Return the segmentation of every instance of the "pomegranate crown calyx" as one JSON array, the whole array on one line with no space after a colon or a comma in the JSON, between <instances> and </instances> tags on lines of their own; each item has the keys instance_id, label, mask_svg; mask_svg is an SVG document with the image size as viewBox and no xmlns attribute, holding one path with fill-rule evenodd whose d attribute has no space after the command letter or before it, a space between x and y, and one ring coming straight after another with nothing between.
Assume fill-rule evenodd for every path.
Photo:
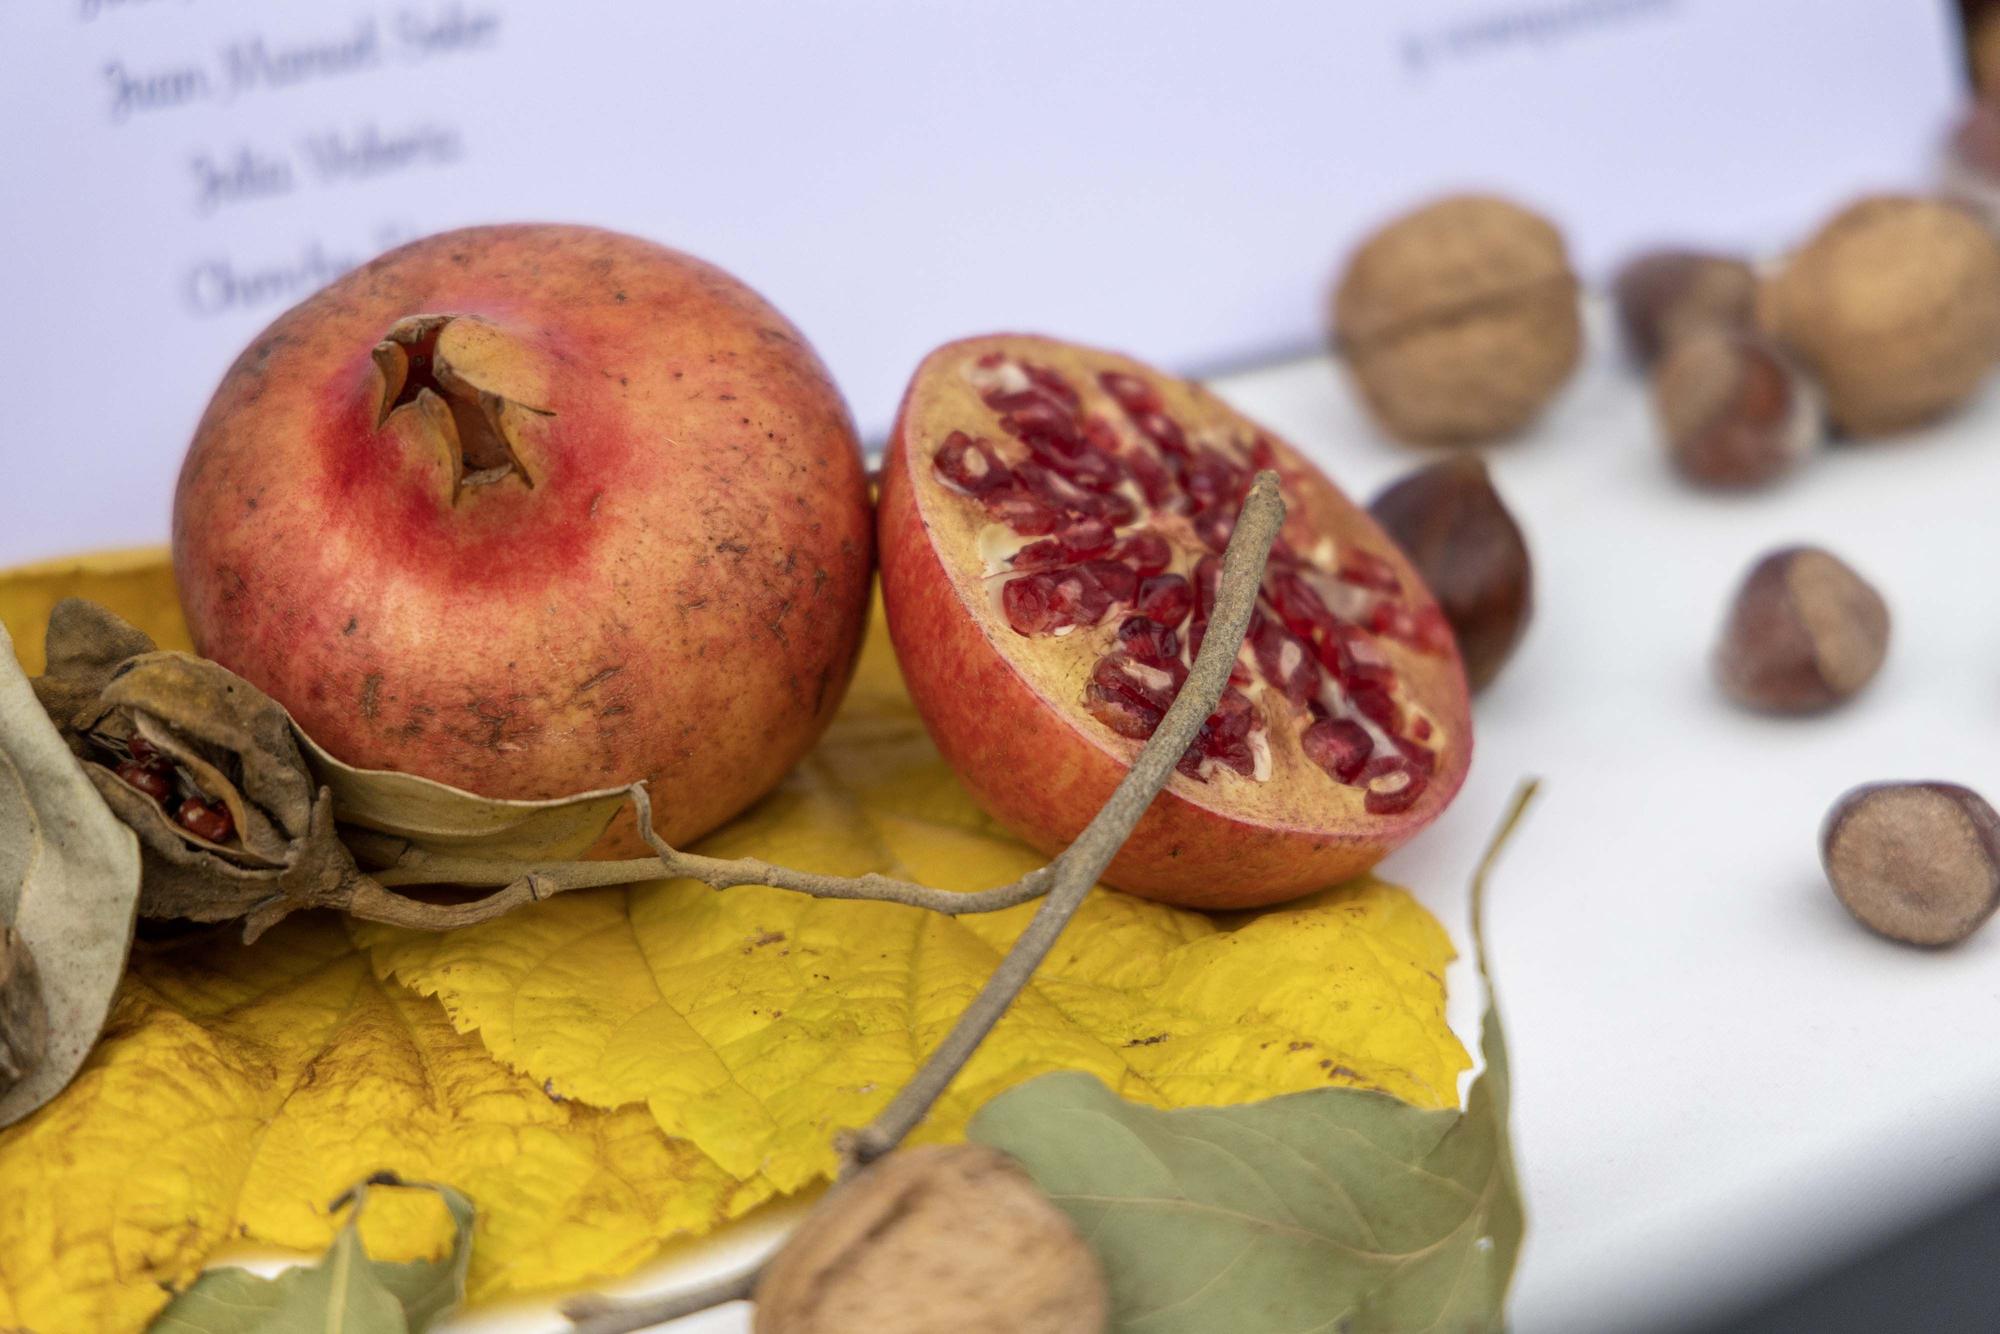
<instances>
[{"instance_id":1,"label":"pomegranate crown calyx","mask_svg":"<svg viewBox=\"0 0 2000 1334\"><path fill-rule=\"evenodd\" d=\"M438 451L450 465L454 504L474 491L514 477L531 489L535 480L522 458L522 430L529 420L554 416L551 410L530 404L541 396L539 378L519 341L493 324L475 317L428 314L399 319L372 351L377 393L376 428L402 431Z\"/></svg>"}]
</instances>

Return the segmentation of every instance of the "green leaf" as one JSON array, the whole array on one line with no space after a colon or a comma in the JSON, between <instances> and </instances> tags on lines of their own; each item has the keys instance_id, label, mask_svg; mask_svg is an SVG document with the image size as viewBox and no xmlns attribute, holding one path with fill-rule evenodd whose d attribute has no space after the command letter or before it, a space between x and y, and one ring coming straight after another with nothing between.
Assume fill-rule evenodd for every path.
<instances>
[{"instance_id":1,"label":"green leaf","mask_svg":"<svg viewBox=\"0 0 2000 1334\"><path fill-rule=\"evenodd\" d=\"M1062 1073L1040 1078L994 1098L971 1123L971 1137L1014 1155L1075 1222L1100 1256L1112 1289L1115 1330L1125 1334L1300 1334L1318 1330L1378 1334L1502 1329L1505 1300L1525 1228L1508 1133L1509 1075L1504 1036L1489 982L1481 1037L1486 1069L1473 1082L1464 1112L1424 1110L1384 1094L1349 1088L1314 1090L1232 1108L1159 1110L1124 1101L1088 1074ZM1487 974L1482 929L1484 887L1492 863L1534 793L1525 786L1474 877L1473 927L1482 978Z\"/></svg>"},{"instance_id":2,"label":"green leaf","mask_svg":"<svg viewBox=\"0 0 2000 1334\"><path fill-rule=\"evenodd\" d=\"M268 1280L238 1268L211 1269L163 1310L149 1328L149 1334L418 1334L461 1301L471 1249L473 1211L468 1199L450 1188L428 1183L404 1183L386 1173L361 1183L334 1205L336 1209L351 1201L354 1208L320 1264L291 1268ZM451 1252L441 1260L389 1263L370 1260L357 1228L369 1185L407 1185L437 1192L450 1212L457 1230Z\"/></svg>"}]
</instances>

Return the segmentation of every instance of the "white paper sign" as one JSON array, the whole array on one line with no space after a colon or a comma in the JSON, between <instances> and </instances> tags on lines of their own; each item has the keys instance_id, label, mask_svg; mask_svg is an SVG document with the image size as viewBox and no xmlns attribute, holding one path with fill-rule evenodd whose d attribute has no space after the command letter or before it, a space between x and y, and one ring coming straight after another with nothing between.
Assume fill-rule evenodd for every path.
<instances>
[{"instance_id":1,"label":"white paper sign","mask_svg":"<svg viewBox=\"0 0 2000 1334\"><path fill-rule=\"evenodd\" d=\"M0 12L0 237L0 387L7 403L0 562L163 537L178 462L199 412L232 355L281 309L382 247L442 227L515 218L587 221L640 233L713 259L753 283L801 326L829 362L870 436L885 430L907 374L926 350L951 336L1011 327L1088 339L1192 371L1312 344L1329 276L1359 229L1429 193L1467 184L1504 189L1556 215L1591 269L1639 241L1665 237L1764 247L1786 239L1857 187L1914 181L1959 93L1952 20L1942 0L1430 0L1384 5L884 1L617 4L609 0L295 0L21 0Z\"/></svg>"}]
</instances>

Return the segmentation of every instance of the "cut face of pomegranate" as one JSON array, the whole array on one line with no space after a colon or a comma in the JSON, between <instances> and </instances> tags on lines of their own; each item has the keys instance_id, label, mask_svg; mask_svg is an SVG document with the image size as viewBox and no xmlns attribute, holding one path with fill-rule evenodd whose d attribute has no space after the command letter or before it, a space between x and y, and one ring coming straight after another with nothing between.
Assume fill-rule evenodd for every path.
<instances>
[{"instance_id":1,"label":"cut face of pomegranate","mask_svg":"<svg viewBox=\"0 0 2000 1334\"><path fill-rule=\"evenodd\" d=\"M1290 447L1202 390L1121 357L1043 339L1006 336L952 343L924 361L909 389L884 469L880 520L882 571L890 626L913 696L949 762L990 812L1044 850L1065 845L1097 809L1177 695L1207 628L1224 550L1257 469L1278 470L1289 509L1228 691L1178 763L1178 774L1110 870L1111 884L1179 902L1233 906L1290 897L1363 870L1439 813L1463 780L1471 743L1464 677L1448 626L1416 572L1368 517Z\"/></svg>"}]
</instances>

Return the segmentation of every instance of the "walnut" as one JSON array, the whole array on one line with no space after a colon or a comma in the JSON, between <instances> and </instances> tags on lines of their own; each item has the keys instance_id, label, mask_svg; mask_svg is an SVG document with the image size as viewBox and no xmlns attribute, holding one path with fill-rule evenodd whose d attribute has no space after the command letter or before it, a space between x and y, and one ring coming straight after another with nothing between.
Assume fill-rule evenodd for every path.
<instances>
[{"instance_id":1,"label":"walnut","mask_svg":"<svg viewBox=\"0 0 2000 1334\"><path fill-rule=\"evenodd\" d=\"M839 1190L796 1231L766 1269L756 1289L755 1334L1041 1334L1100 1334L1108 1321L1109 1297L1097 1259L1065 1216L1010 1157L983 1146L959 1145L902 1150L884 1159Z\"/></svg>"},{"instance_id":2,"label":"walnut","mask_svg":"<svg viewBox=\"0 0 2000 1334\"><path fill-rule=\"evenodd\" d=\"M1949 203L1916 197L1883 195L1864 198L1841 211L1767 280L1758 293L1758 322L1787 346L1821 382L1834 423L1850 436L1889 433L1923 423L1956 408L1976 390L2000 355L2000 244L1971 214Z\"/></svg>"},{"instance_id":3,"label":"walnut","mask_svg":"<svg viewBox=\"0 0 2000 1334\"><path fill-rule=\"evenodd\" d=\"M1364 242L1351 259L1333 298L1334 336L1368 406L1385 430L1411 443L1471 443L1506 435L1528 425L1567 379L1578 361L1581 339L1576 284L1561 235L1549 221L1504 199L1469 195L1446 198L1389 223Z\"/></svg>"}]
</instances>

